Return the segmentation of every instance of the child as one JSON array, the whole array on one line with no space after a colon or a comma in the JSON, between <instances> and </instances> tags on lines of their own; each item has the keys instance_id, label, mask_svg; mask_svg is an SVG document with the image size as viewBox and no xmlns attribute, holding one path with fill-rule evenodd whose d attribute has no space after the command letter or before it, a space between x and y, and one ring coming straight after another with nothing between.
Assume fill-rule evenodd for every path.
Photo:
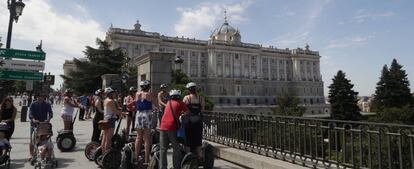
<instances>
[{"instance_id":1,"label":"child","mask_svg":"<svg viewBox=\"0 0 414 169\"><path fill-rule=\"evenodd\" d=\"M0 161L3 161L5 159L5 155L7 155L7 151L11 148L9 141L7 140L5 136L5 132L9 131L8 130L8 128L6 124L2 123L0 123Z\"/></svg>"},{"instance_id":2,"label":"child","mask_svg":"<svg viewBox=\"0 0 414 169\"><path fill-rule=\"evenodd\" d=\"M50 135L46 134L41 134L39 135L38 136L38 148L41 160L43 161L45 158L46 157L47 159L51 159L53 152L54 145L53 144L49 139ZM46 155L47 153L47 157Z\"/></svg>"}]
</instances>

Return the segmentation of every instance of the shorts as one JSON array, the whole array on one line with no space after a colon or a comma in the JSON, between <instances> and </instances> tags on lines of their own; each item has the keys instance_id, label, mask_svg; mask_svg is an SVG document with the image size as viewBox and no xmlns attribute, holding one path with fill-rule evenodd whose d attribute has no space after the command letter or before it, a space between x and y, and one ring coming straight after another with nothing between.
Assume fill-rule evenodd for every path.
<instances>
[{"instance_id":1,"label":"shorts","mask_svg":"<svg viewBox=\"0 0 414 169\"><path fill-rule=\"evenodd\" d=\"M136 114L135 123L135 128L138 129L151 129L152 120L151 116L152 110L138 110Z\"/></svg>"},{"instance_id":2,"label":"shorts","mask_svg":"<svg viewBox=\"0 0 414 169\"><path fill-rule=\"evenodd\" d=\"M64 121L72 121L72 117L73 116L69 115L62 114L61 117L63 120Z\"/></svg>"},{"instance_id":3,"label":"shorts","mask_svg":"<svg viewBox=\"0 0 414 169\"><path fill-rule=\"evenodd\" d=\"M109 120L108 118L109 124L109 129L114 128L115 128L116 120L116 118L110 118Z\"/></svg>"}]
</instances>

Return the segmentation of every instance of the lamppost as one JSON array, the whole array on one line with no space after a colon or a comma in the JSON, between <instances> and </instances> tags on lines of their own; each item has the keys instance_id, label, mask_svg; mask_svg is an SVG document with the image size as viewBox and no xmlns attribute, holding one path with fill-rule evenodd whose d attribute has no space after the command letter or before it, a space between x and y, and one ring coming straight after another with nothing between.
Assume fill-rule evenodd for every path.
<instances>
[{"instance_id":1,"label":"lamppost","mask_svg":"<svg viewBox=\"0 0 414 169\"><path fill-rule=\"evenodd\" d=\"M17 23L19 16L23 15L22 14L23 9L25 6L25 4L20 0L16 2L16 0L8 0L8 8L10 12L9 24L7 37L6 48L10 48L11 40L12 33L13 21L17 21L15 22Z\"/></svg>"},{"instance_id":2,"label":"lamppost","mask_svg":"<svg viewBox=\"0 0 414 169\"><path fill-rule=\"evenodd\" d=\"M181 70L181 66L184 61L180 56L177 56L174 61L175 64L179 64L180 68L178 69Z\"/></svg>"}]
</instances>

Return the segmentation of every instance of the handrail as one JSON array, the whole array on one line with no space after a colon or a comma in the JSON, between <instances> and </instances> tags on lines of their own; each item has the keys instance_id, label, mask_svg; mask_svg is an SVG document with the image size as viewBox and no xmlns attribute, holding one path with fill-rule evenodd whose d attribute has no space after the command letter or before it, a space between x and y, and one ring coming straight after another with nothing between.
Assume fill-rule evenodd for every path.
<instances>
[{"instance_id":1,"label":"handrail","mask_svg":"<svg viewBox=\"0 0 414 169\"><path fill-rule=\"evenodd\" d=\"M368 122L321 119L302 117L292 117L267 114L231 113L225 112L205 112L203 115L204 122L203 133L204 139L240 149L286 161L313 168L376 168L380 169L385 168L414 168L414 125L395 124Z\"/></svg>"}]
</instances>

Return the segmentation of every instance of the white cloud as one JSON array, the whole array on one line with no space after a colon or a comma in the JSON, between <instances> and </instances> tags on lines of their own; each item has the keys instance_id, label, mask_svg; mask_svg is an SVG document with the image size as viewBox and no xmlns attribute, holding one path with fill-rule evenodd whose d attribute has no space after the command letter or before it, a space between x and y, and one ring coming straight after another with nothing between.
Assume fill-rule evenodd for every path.
<instances>
[{"instance_id":1,"label":"white cloud","mask_svg":"<svg viewBox=\"0 0 414 169\"><path fill-rule=\"evenodd\" d=\"M103 38L104 34L99 23L96 21L88 17L86 9L79 5L75 4L75 10L84 14L84 18L76 18L70 14L65 14L54 11L48 0L27 0L23 13L18 22L18 23L13 26L12 47L19 48L19 46L33 46L33 48L27 50L33 50L37 43L41 40L43 40L43 48L46 53L46 71L54 72L56 75L63 74L63 70L62 66L65 59L71 59L74 57L82 57L83 55L82 51L84 50L86 45L90 45L94 46L97 37ZM6 23L3 25L7 25L9 15L6 3L0 2L0 23ZM7 26L0 26L0 34L6 35L7 31ZM57 78L59 86L62 82L61 78Z\"/></svg>"},{"instance_id":2,"label":"white cloud","mask_svg":"<svg viewBox=\"0 0 414 169\"><path fill-rule=\"evenodd\" d=\"M367 21L374 21L379 20L383 18L387 18L395 15L397 14L392 11L378 12L371 12L364 9L361 9L356 11L353 18L353 22L359 23L363 23Z\"/></svg>"},{"instance_id":3,"label":"white cloud","mask_svg":"<svg viewBox=\"0 0 414 169\"><path fill-rule=\"evenodd\" d=\"M371 39L375 38L375 34L377 33L371 33L373 34L363 36L357 35L359 36L353 36L345 37L341 39L335 40L330 41L329 45L323 49L330 49L345 48L350 47L357 46L365 44Z\"/></svg>"},{"instance_id":4,"label":"white cloud","mask_svg":"<svg viewBox=\"0 0 414 169\"><path fill-rule=\"evenodd\" d=\"M233 4L209 3L202 3L194 8L177 8L178 12L180 12L181 17L179 21L174 25L174 29L177 36L183 36L201 38L206 38L204 37L199 37L203 33L212 31L216 27L218 22L223 22L223 13L226 9L229 21L234 23L246 21L248 19L243 15L246 10L253 2L252 0L246 0L239 3Z\"/></svg>"}]
</instances>

